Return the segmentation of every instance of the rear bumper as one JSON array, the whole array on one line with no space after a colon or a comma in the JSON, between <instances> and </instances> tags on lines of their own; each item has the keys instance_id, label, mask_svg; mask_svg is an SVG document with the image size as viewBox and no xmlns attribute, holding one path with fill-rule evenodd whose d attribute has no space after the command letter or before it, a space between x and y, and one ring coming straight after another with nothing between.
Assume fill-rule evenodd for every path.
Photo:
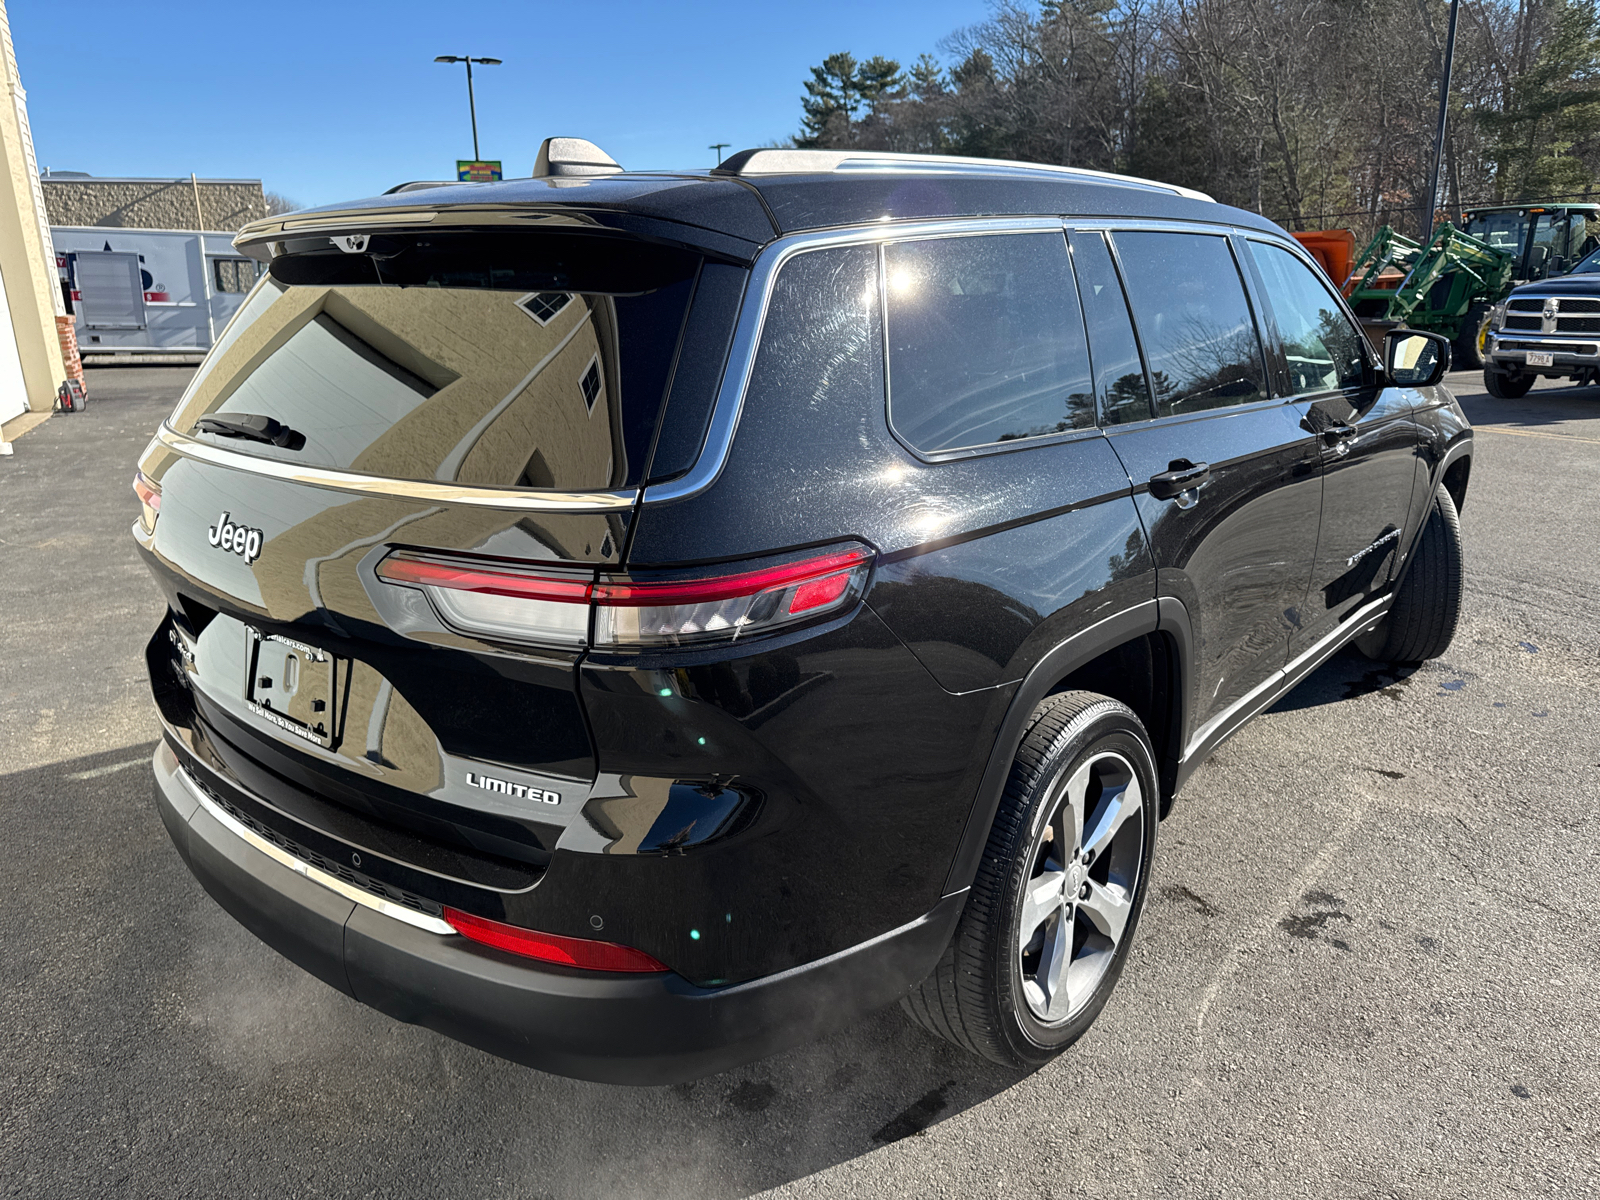
<instances>
[{"instance_id":1,"label":"rear bumper","mask_svg":"<svg viewBox=\"0 0 1600 1200\"><path fill-rule=\"evenodd\" d=\"M267 944L337 989L401 1021L418 1024L499 1056L553 1073L602 1082L655 1085L693 1079L741 1064L834 1030L844 1021L892 1002L932 970L954 930L966 895L952 895L916 921L819 961L728 988L699 988L675 974L613 975L538 965L451 935L436 933L333 890L242 839L188 778L164 741L155 752L156 801L164 823L190 869L216 901Z\"/></svg>"}]
</instances>

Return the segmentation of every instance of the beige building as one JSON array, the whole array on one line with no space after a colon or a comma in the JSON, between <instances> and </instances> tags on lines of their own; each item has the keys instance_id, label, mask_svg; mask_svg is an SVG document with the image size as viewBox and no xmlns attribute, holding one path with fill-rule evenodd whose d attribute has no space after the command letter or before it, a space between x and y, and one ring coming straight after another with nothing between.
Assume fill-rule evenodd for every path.
<instances>
[{"instance_id":1,"label":"beige building","mask_svg":"<svg viewBox=\"0 0 1600 1200\"><path fill-rule=\"evenodd\" d=\"M0 183L0 441L15 436L20 424L52 411L58 388L68 373L62 342L62 325L66 320L44 200L4 0L0 0L0 50L3 54L5 94L0 100L0 147L4 160L4 176Z\"/></svg>"},{"instance_id":2,"label":"beige building","mask_svg":"<svg viewBox=\"0 0 1600 1200\"><path fill-rule=\"evenodd\" d=\"M50 226L81 227L99 226L130 229L237 232L245 223L269 215L260 180L103 178L74 173L51 173L40 181Z\"/></svg>"}]
</instances>

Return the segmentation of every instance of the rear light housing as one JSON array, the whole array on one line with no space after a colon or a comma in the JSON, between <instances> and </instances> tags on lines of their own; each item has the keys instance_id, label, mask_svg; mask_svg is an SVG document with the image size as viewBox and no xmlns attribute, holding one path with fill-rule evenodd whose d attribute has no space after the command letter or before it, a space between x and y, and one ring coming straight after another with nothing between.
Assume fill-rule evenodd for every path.
<instances>
[{"instance_id":1,"label":"rear light housing","mask_svg":"<svg viewBox=\"0 0 1600 1200\"><path fill-rule=\"evenodd\" d=\"M422 588L444 622L466 634L566 648L623 651L726 643L819 620L851 608L864 592L874 556L865 546L854 546L778 566L704 577L666 581L608 579L597 581L547 568L398 551L379 562L377 575L390 583Z\"/></svg>"},{"instance_id":2,"label":"rear light housing","mask_svg":"<svg viewBox=\"0 0 1600 1200\"><path fill-rule=\"evenodd\" d=\"M666 966L641 950L615 943L575 938L535 931L462 912L446 906L443 910L444 921L463 936L485 945L547 963L589 970L628 973L654 973L669 970Z\"/></svg>"},{"instance_id":3,"label":"rear light housing","mask_svg":"<svg viewBox=\"0 0 1600 1200\"><path fill-rule=\"evenodd\" d=\"M141 502L140 527L147 534L152 534L161 506L161 496L159 488L140 472L136 472L132 487Z\"/></svg>"}]
</instances>

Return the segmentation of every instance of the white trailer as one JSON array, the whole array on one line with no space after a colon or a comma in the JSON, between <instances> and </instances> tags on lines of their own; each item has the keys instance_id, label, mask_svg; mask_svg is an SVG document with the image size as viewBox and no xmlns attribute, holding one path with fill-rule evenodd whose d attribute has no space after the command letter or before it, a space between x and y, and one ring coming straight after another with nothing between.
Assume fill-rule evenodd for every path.
<instances>
[{"instance_id":1,"label":"white trailer","mask_svg":"<svg viewBox=\"0 0 1600 1200\"><path fill-rule=\"evenodd\" d=\"M208 350L257 279L260 264L235 252L229 233L88 227L52 227L58 270L73 314L81 353L202 353Z\"/></svg>"}]
</instances>

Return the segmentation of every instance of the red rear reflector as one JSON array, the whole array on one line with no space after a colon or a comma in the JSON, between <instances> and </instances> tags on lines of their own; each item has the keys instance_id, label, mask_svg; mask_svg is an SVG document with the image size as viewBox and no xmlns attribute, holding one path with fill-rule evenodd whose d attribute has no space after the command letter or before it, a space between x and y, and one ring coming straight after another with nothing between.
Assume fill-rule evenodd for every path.
<instances>
[{"instance_id":1,"label":"red rear reflector","mask_svg":"<svg viewBox=\"0 0 1600 1200\"><path fill-rule=\"evenodd\" d=\"M445 921L465 937L492 947L545 962L589 970L638 973L667 971L667 967L642 951L615 943L574 938L535 931L476 916L445 906L443 913Z\"/></svg>"}]
</instances>

